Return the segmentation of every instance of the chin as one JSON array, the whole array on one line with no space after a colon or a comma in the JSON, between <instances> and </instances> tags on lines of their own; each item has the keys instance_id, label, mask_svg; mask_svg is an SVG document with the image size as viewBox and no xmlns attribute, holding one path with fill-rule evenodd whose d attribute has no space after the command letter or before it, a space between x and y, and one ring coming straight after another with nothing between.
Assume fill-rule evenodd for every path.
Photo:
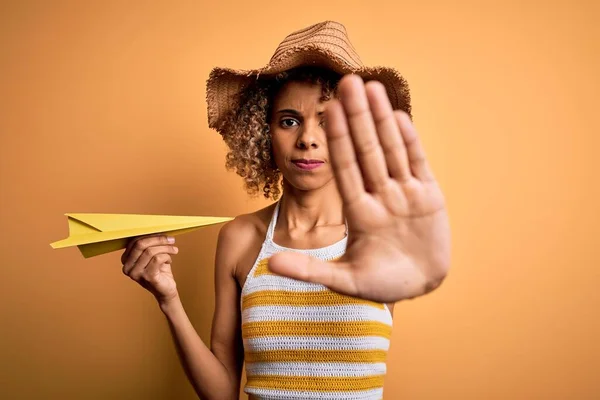
<instances>
[{"instance_id":1,"label":"chin","mask_svg":"<svg viewBox=\"0 0 600 400\"><path fill-rule=\"evenodd\" d=\"M284 176L284 178L289 185L296 189L304 191L308 191L321 189L332 181L333 181L333 177L323 177L306 175L304 176L294 173L293 176Z\"/></svg>"}]
</instances>

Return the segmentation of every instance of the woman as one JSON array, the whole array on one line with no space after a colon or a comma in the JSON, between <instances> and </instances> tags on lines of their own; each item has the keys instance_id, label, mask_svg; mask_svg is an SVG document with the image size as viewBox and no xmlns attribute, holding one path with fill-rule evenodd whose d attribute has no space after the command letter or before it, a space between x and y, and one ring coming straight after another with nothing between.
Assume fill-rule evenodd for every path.
<instances>
[{"instance_id":1,"label":"woman","mask_svg":"<svg viewBox=\"0 0 600 400\"><path fill-rule=\"evenodd\" d=\"M122 258L124 273L153 293L167 318L184 368L199 397L206 399L237 399L243 362L248 379L244 389L251 399L381 399L394 302L423 295L438 287L447 273L450 252L449 227L443 196L430 171L410 119L410 98L405 80L393 69L363 67L341 24L327 21L290 34L280 45L267 67L255 71L213 70L207 85L209 124L219 132L230 148L226 164L244 178L247 190L278 201L265 209L241 216L223 226L218 239L215 266L216 300L210 350L199 338L183 309L171 271L171 254L177 253L173 238L158 234L131 240Z\"/></svg>"}]
</instances>

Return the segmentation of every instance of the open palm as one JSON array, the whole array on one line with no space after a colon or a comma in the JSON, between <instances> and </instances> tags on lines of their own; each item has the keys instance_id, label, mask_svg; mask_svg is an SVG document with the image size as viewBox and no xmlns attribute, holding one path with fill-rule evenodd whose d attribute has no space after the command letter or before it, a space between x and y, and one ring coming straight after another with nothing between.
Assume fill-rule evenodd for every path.
<instances>
[{"instance_id":1,"label":"open palm","mask_svg":"<svg viewBox=\"0 0 600 400\"><path fill-rule=\"evenodd\" d=\"M337 292L380 302L393 302L425 294L439 285L446 275L450 262L450 227L443 194L427 163L422 146L409 116L402 111L393 111L383 84L374 81L364 84L361 78L355 75L347 75L340 80L339 89L341 100L332 100L326 110L326 131L333 171L342 197L349 230L346 253L338 260L327 262L303 254L289 252L276 254L269 260L269 268L275 273L310 282L320 283Z\"/></svg>"}]
</instances>

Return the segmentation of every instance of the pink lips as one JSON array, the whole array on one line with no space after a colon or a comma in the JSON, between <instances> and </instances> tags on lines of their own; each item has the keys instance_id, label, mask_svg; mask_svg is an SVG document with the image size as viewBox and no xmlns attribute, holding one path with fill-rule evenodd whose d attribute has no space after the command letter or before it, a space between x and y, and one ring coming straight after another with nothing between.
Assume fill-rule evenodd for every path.
<instances>
[{"instance_id":1,"label":"pink lips","mask_svg":"<svg viewBox=\"0 0 600 400\"><path fill-rule=\"evenodd\" d=\"M323 161L317 160L313 160L300 159L296 160L292 160L293 164L302 170L313 170L319 167L323 164Z\"/></svg>"}]
</instances>

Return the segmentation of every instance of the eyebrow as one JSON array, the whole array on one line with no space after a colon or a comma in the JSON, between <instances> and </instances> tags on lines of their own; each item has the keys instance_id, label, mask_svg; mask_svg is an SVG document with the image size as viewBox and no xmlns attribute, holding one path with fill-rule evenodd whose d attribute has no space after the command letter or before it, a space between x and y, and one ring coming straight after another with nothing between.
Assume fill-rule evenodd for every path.
<instances>
[{"instance_id":1,"label":"eyebrow","mask_svg":"<svg viewBox=\"0 0 600 400\"><path fill-rule=\"evenodd\" d=\"M302 116L300 112L294 109L284 109L276 111L276 114L284 114L282 113L292 114L300 117L301 116ZM323 112L325 111L321 111L316 114L319 115L319 116L325 113Z\"/></svg>"}]
</instances>

